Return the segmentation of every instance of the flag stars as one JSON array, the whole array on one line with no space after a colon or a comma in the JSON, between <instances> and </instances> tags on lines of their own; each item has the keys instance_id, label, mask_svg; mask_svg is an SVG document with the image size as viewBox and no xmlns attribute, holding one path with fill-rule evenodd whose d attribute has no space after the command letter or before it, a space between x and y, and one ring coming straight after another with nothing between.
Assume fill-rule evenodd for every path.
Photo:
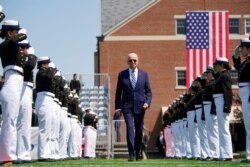
<instances>
[{"instance_id":1,"label":"flag stars","mask_svg":"<svg viewBox=\"0 0 250 167\"><path fill-rule=\"evenodd\" d=\"M208 40L205 40L209 38L208 33L208 16L207 12L194 12L192 13L188 13L186 16L187 20L186 25L187 23L187 38L190 40L187 40L187 47L196 49L208 48Z\"/></svg>"}]
</instances>

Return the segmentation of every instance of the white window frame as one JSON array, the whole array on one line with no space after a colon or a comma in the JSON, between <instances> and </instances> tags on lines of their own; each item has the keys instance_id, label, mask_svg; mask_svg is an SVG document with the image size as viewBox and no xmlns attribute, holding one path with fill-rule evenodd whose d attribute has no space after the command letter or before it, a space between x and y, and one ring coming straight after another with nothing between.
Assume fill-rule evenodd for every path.
<instances>
[{"instance_id":1,"label":"white window frame","mask_svg":"<svg viewBox=\"0 0 250 167\"><path fill-rule=\"evenodd\" d=\"M176 72L176 78L175 76L176 80L176 84L175 89L186 89L186 86L180 85L178 85L178 71L186 71L186 67L175 67L175 72L176 70L175 74Z\"/></svg>"},{"instance_id":2,"label":"white window frame","mask_svg":"<svg viewBox=\"0 0 250 167\"><path fill-rule=\"evenodd\" d=\"M186 36L186 34L178 34L177 31L177 20L184 19L186 19L186 16L184 15L174 15L175 23L175 34L178 36Z\"/></svg>"},{"instance_id":3,"label":"white window frame","mask_svg":"<svg viewBox=\"0 0 250 167\"><path fill-rule=\"evenodd\" d=\"M240 18L236 17L229 17L229 34L232 35L239 35L240 33ZM239 22L238 26L239 32L237 33L230 33L230 19L237 19Z\"/></svg>"},{"instance_id":4,"label":"white window frame","mask_svg":"<svg viewBox=\"0 0 250 167\"><path fill-rule=\"evenodd\" d=\"M249 35L250 31L248 34L246 30L247 28L247 20L249 20L250 22L250 15L244 15L243 17L245 20L245 35ZM250 23L248 27L250 28Z\"/></svg>"}]
</instances>

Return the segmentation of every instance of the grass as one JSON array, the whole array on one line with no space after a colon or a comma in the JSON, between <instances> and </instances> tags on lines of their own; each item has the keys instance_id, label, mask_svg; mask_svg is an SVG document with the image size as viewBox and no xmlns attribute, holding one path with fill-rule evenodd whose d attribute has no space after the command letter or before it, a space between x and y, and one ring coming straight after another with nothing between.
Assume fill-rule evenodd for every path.
<instances>
[{"instance_id":1,"label":"grass","mask_svg":"<svg viewBox=\"0 0 250 167\"><path fill-rule=\"evenodd\" d=\"M24 167L76 167L80 167L84 166L89 167L233 167L250 166L250 164L248 164L240 163L240 160L235 160L232 162L223 162L217 161L219 162L209 161L202 161L188 160L166 159L151 159L140 161L128 162L127 159L103 159L87 160L81 159L83 160L71 160L52 162L36 162L24 164L11 165L13 166Z\"/></svg>"}]
</instances>

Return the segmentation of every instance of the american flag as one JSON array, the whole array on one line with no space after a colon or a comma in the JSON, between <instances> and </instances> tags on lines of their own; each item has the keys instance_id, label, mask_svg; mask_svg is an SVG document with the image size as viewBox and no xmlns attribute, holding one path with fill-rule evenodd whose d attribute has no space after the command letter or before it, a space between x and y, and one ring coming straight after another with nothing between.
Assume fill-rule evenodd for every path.
<instances>
[{"instance_id":1,"label":"american flag","mask_svg":"<svg viewBox=\"0 0 250 167\"><path fill-rule=\"evenodd\" d=\"M186 13L186 62L187 66L186 75L186 84L187 88L189 88L193 80L199 75L203 73L206 69L208 65L212 65L216 57L224 57L228 58L229 56L229 11L190 11Z\"/></svg>"}]
</instances>

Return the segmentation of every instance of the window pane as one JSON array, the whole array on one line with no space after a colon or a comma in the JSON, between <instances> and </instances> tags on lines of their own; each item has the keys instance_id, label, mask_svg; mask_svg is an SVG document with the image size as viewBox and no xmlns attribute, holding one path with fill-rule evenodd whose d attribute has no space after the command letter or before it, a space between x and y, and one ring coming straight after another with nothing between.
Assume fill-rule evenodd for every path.
<instances>
[{"instance_id":1,"label":"window pane","mask_svg":"<svg viewBox=\"0 0 250 167\"><path fill-rule=\"evenodd\" d=\"M229 33L232 34L239 34L239 19L229 19Z\"/></svg>"},{"instance_id":2,"label":"window pane","mask_svg":"<svg viewBox=\"0 0 250 167\"><path fill-rule=\"evenodd\" d=\"M177 28L177 34L186 34L186 23L185 19L179 19L175 20L178 22L176 24Z\"/></svg>"},{"instance_id":3,"label":"window pane","mask_svg":"<svg viewBox=\"0 0 250 167\"><path fill-rule=\"evenodd\" d=\"M237 85L238 81L238 74L236 70L231 70L230 73L232 81L233 86L234 85Z\"/></svg>"},{"instance_id":4,"label":"window pane","mask_svg":"<svg viewBox=\"0 0 250 167\"><path fill-rule=\"evenodd\" d=\"M245 23L246 27L245 33L246 31L246 33L250 33L250 18L247 18L246 21L246 25Z\"/></svg>"},{"instance_id":5,"label":"window pane","mask_svg":"<svg viewBox=\"0 0 250 167\"><path fill-rule=\"evenodd\" d=\"M184 70L180 71L177 71L177 86L186 86L186 71L182 71Z\"/></svg>"},{"instance_id":6,"label":"window pane","mask_svg":"<svg viewBox=\"0 0 250 167\"><path fill-rule=\"evenodd\" d=\"M246 33L250 33L250 27L246 27Z\"/></svg>"}]
</instances>

